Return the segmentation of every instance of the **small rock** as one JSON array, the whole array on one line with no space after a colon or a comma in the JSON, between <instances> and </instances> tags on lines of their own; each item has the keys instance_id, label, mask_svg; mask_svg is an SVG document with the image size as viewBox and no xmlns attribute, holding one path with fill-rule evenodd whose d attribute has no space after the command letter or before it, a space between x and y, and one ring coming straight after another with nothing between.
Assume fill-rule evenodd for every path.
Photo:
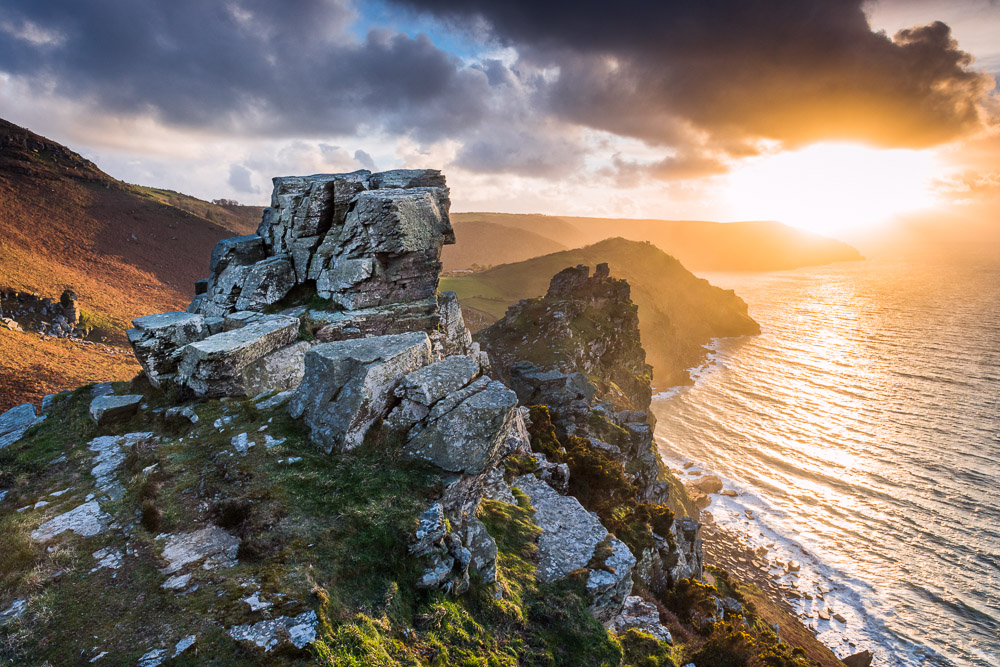
<instances>
[{"instance_id":1,"label":"small rock","mask_svg":"<svg viewBox=\"0 0 1000 667\"><path fill-rule=\"evenodd\" d=\"M867 650L862 651L842 659L842 661L847 667L870 667L874 657L871 651Z\"/></svg>"},{"instance_id":2,"label":"small rock","mask_svg":"<svg viewBox=\"0 0 1000 667\"><path fill-rule=\"evenodd\" d=\"M41 541L46 541L68 530L74 532L83 537L90 537L104 532L107 528L111 518L101 510L97 501L89 501L44 523L31 533L32 540Z\"/></svg>"},{"instance_id":3,"label":"small rock","mask_svg":"<svg viewBox=\"0 0 1000 667\"><path fill-rule=\"evenodd\" d=\"M847 618L841 614L839 613L835 613L831 616L839 622L843 623L847 623Z\"/></svg>"},{"instance_id":4,"label":"small rock","mask_svg":"<svg viewBox=\"0 0 1000 667\"><path fill-rule=\"evenodd\" d=\"M158 667L168 656L168 651L165 649L152 649L142 656L140 658L137 667Z\"/></svg>"},{"instance_id":5,"label":"small rock","mask_svg":"<svg viewBox=\"0 0 1000 667\"><path fill-rule=\"evenodd\" d=\"M250 607L252 611L258 611L272 607L274 603L263 601L259 598L260 592L259 590L249 597L243 599Z\"/></svg>"},{"instance_id":6,"label":"small rock","mask_svg":"<svg viewBox=\"0 0 1000 667\"><path fill-rule=\"evenodd\" d=\"M186 587L193 575L189 573L182 575L175 575L168 578L161 586L163 588L169 590L180 590Z\"/></svg>"},{"instance_id":7,"label":"small rock","mask_svg":"<svg viewBox=\"0 0 1000 667\"><path fill-rule=\"evenodd\" d=\"M196 635L192 634L182 639L176 644L175 649L173 655L175 657L179 655L185 651L189 648L195 643L196 639Z\"/></svg>"},{"instance_id":8,"label":"small rock","mask_svg":"<svg viewBox=\"0 0 1000 667\"><path fill-rule=\"evenodd\" d=\"M238 453L245 456L249 450L249 448L255 445L255 442L248 439L248 434L244 432L239 434L231 439L231 443Z\"/></svg>"},{"instance_id":9,"label":"small rock","mask_svg":"<svg viewBox=\"0 0 1000 667\"><path fill-rule=\"evenodd\" d=\"M192 424L196 424L199 422L199 418L192 407L188 406L181 407L180 406L167 409L164 416L167 421L182 421L186 420Z\"/></svg>"},{"instance_id":10,"label":"small rock","mask_svg":"<svg viewBox=\"0 0 1000 667\"><path fill-rule=\"evenodd\" d=\"M315 611L310 610L295 617L282 616L271 620L263 620L257 623L237 626L231 628L226 632L236 640L248 641L268 652L275 648L281 640L281 634L287 633L288 641L300 650L315 640L318 617ZM278 632L284 629L284 633Z\"/></svg>"},{"instance_id":11,"label":"small rock","mask_svg":"<svg viewBox=\"0 0 1000 667\"><path fill-rule=\"evenodd\" d=\"M102 395L94 399L90 406L90 415L94 422L100 425L104 425L125 419L135 414L144 397L140 395L124 395L120 396L108 395Z\"/></svg>"},{"instance_id":12,"label":"small rock","mask_svg":"<svg viewBox=\"0 0 1000 667\"><path fill-rule=\"evenodd\" d=\"M20 617L27 610L27 601L24 599L16 599L9 608L2 612L0 612L0 626L12 620Z\"/></svg>"}]
</instances>

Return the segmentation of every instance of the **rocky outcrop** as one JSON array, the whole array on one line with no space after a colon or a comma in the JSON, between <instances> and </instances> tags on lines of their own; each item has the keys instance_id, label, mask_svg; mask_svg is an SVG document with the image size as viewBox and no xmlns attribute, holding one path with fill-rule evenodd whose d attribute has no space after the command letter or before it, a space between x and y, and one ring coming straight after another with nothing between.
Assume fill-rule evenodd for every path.
<instances>
[{"instance_id":1,"label":"rocky outcrop","mask_svg":"<svg viewBox=\"0 0 1000 667\"><path fill-rule=\"evenodd\" d=\"M308 345L293 345L297 339L313 344L414 332L427 333L437 359L454 354L473 355L481 366L484 360L466 327L455 294L437 295L441 246L455 241L448 215L450 202L443 175L435 170L400 170L375 174L368 172L275 178L271 206L266 210L256 233L222 240L213 249L209 278L196 284L195 296L186 313L164 313L136 319L127 335L150 382L160 388L176 385L204 397L251 395L296 387L304 375Z\"/></svg>"},{"instance_id":2,"label":"rocky outcrop","mask_svg":"<svg viewBox=\"0 0 1000 667\"><path fill-rule=\"evenodd\" d=\"M84 337L86 332L78 326L80 322L80 313L77 294L71 289L64 290L57 301L37 294L10 289L0 288L0 322L8 329L19 331L27 330L54 337L80 339Z\"/></svg>"},{"instance_id":3,"label":"rocky outcrop","mask_svg":"<svg viewBox=\"0 0 1000 667\"><path fill-rule=\"evenodd\" d=\"M673 640L669 630L660 621L658 609L654 604L648 602L637 596L629 596L625 601L621 613L612 622L609 629L620 635L632 629L646 633L661 641L672 644Z\"/></svg>"}]
</instances>

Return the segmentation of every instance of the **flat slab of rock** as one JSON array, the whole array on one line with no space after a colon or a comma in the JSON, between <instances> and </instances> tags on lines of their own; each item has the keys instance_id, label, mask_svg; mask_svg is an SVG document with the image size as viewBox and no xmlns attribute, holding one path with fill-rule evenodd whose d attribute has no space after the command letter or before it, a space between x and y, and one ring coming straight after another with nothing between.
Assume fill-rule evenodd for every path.
<instances>
[{"instance_id":1,"label":"flat slab of rock","mask_svg":"<svg viewBox=\"0 0 1000 667\"><path fill-rule=\"evenodd\" d=\"M284 640L300 649L315 641L317 633L318 617L315 611L310 610L294 617L283 616L250 624L235 626L226 631L235 640L249 642L269 652L276 647Z\"/></svg>"},{"instance_id":2,"label":"flat slab of rock","mask_svg":"<svg viewBox=\"0 0 1000 667\"><path fill-rule=\"evenodd\" d=\"M306 354L304 377L288 405L289 413L296 418L303 418L310 429L311 441L328 451L347 451L360 445L372 424L387 415L393 391L405 375L431 362L431 345L427 334L422 331L392 335L333 342L315 346Z\"/></svg>"},{"instance_id":3,"label":"flat slab of rock","mask_svg":"<svg viewBox=\"0 0 1000 667\"><path fill-rule=\"evenodd\" d=\"M92 420L99 425L104 425L123 420L135 415L145 397L140 394L132 395L106 395L95 398L91 403L89 410Z\"/></svg>"},{"instance_id":4,"label":"flat slab of rock","mask_svg":"<svg viewBox=\"0 0 1000 667\"><path fill-rule=\"evenodd\" d=\"M248 380L245 372L250 366L276 350L294 342L298 335L299 320L293 317L279 316L266 316L259 321L241 328L216 334L205 339L185 346L178 369L178 380L200 396L214 397L231 396L243 396L248 394Z\"/></svg>"},{"instance_id":5,"label":"flat slab of rock","mask_svg":"<svg viewBox=\"0 0 1000 667\"><path fill-rule=\"evenodd\" d=\"M469 356L454 355L419 369L405 376L401 384L395 391L396 396L408 399L429 407L448 394L468 385L475 377L479 371L478 363Z\"/></svg>"},{"instance_id":6,"label":"flat slab of rock","mask_svg":"<svg viewBox=\"0 0 1000 667\"><path fill-rule=\"evenodd\" d=\"M173 575L189 564L201 562L203 569L213 569L217 567L228 567L236 564L236 557L240 542L239 538L233 536L219 526L211 525L189 533L166 535L162 556L169 564L160 572L165 575Z\"/></svg>"},{"instance_id":7,"label":"flat slab of rock","mask_svg":"<svg viewBox=\"0 0 1000 667\"><path fill-rule=\"evenodd\" d=\"M71 531L82 537L90 537L101 533L107 530L111 517L103 512L96 500L91 500L44 523L31 533L32 539L43 542L51 539L67 531Z\"/></svg>"},{"instance_id":8,"label":"flat slab of rock","mask_svg":"<svg viewBox=\"0 0 1000 667\"><path fill-rule=\"evenodd\" d=\"M29 403L24 403L9 410L0 415L0 449L17 442L31 426L44 420L45 416L39 417L33 404Z\"/></svg>"}]
</instances>

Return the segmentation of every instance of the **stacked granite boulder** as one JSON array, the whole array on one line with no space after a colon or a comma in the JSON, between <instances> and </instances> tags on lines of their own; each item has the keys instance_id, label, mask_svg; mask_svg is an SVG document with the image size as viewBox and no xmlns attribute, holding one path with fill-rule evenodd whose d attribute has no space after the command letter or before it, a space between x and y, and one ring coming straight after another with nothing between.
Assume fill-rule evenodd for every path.
<instances>
[{"instance_id":1,"label":"stacked granite boulder","mask_svg":"<svg viewBox=\"0 0 1000 667\"><path fill-rule=\"evenodd\" d=\"M209 278L196 284L194 299L186 312L163 313L136 319L128 337L152 385L163 388L176 385L201 397L242 396L296 387L303 377L307 344L300 337L319 343L418 331L427 332L435 358L457 353L478 355L453 293L437 294L441 247L455 240L448 214L450 203L443 175L437 170L397 170L374 174L370 172L276 178L271 201L256 234L224 239L213 249ZM299 335L306 324L310 335Z\"/></svg>"}]
</instances>

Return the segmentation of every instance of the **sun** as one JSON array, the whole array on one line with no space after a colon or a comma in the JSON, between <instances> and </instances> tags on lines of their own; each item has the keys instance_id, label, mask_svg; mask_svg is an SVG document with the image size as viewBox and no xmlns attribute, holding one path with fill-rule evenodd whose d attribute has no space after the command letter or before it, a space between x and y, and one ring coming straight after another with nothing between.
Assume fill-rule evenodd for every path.
<instances>
[{"instance_id":1,"label":"sun","mask_svg":"<svg viewBox=\"0 0 1000 667\"><path fill-rule=\"evenodd\" d=\"M858 144L822 143L794 151L787 151L748 160L730 172L725 192L727 207L734 218L775 220L810 231L835 236L859 232L884 223L901 214L931 207L935 203L932 186L942 169L931 151L874 148Z\"/></svg>"}]
</instances>

